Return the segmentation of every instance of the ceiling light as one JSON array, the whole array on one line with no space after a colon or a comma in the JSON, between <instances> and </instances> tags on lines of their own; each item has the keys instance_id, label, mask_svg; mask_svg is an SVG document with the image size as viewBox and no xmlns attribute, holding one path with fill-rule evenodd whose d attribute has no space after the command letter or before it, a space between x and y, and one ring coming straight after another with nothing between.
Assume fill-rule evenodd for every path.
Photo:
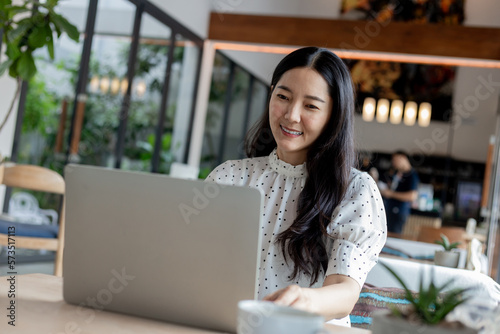
<instances>
[{"instance_id":1,"label":"ceiling light","mask_svg":"<svg viewBox=\"0 0 500 334\"><path fill-rule=\"evenodd\" d=\"M369 98L365 98L363 106L362 115L363 120L369 122L370 122L374 119L375 109L376 100L374 98L368 97Z\"/></svg>"}]
</instances>

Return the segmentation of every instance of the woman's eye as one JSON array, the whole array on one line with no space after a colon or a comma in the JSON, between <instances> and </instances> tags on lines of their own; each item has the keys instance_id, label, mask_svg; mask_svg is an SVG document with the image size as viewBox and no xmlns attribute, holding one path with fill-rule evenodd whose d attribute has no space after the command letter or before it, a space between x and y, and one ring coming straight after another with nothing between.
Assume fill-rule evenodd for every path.
<instances>
[{"instance_id":1,"label":"woman's eye","mask_svg":"<svg viewBox=\"0 0 500 334\"><path fill-rule=\"evenodd\" d=\"M315 110L320 109L314 105L310 104L305 106L310 109L317 109Z\"/></svg>"},{"instance_id":2,"label":"woman's eye","mask_svg":"<svg viewBox=\"0 0 500 334\"><path fill-rule=\"evenodd\" d=\"M277 94L277 97L280 99L284 100L288 100L288 99L285 95L281 94Z\"/></svg>"}]
</instances>

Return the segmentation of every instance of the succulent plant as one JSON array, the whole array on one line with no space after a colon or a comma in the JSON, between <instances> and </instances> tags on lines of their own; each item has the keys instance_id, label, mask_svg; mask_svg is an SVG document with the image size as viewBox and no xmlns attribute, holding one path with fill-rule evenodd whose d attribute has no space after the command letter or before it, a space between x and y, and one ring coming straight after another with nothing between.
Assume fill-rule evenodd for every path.
<instances>
[{"instance_id":1,"label":"succulent plant","mask_svg":"<svg viewBox=\"0 0 500 334\"><path fill-rule=\"evenodd\" d=\"M450 244L450 240L445 236L447 235L441 234L441 240L436 240L435 243L440 245L443 246L444 250L446 251L450 251L453 249L457 248L460 244L462 242L455 242Z\"/></svg>"},{"instance_id":2,"label":"succulent plant","mask_svg":"<svg viewBox=\"0 0 500 334\"><path fill-rule=\"evenodd\" d=\"M394 315L404 318L417 318L423 323L431 325L435 325L443 321L447 314L449 313L459 305L463 303L468 299L464 294L470 289L460 288L451 289L447 291L444 290L453 283L453 279L438 287L433 281L433 270L431 273L431 282L425 287L423 283L424 279L422 272L420 279L419 291L416 293L408 288L401 278L389 267L382 263L382 264L397 280L402 286L405 292L406 298L410 303L412 307L410 312L405 314L395 308L392 310Z\"/></svg>"}]
</instances>

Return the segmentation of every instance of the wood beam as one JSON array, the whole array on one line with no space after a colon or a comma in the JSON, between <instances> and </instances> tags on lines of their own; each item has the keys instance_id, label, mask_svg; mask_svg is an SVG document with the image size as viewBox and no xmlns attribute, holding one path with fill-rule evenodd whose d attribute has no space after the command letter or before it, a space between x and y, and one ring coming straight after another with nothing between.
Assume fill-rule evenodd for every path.
<instances>
[{"instance_id":1,"label":"wood beam","mask_svg":"<svg viewBox=\"0 0 500 334\"><path fill-rule=\"evenodd\" d=\"M475 59L494 61L500 61L500 29L463 26L455 26L432 24L421 24L397 22L380 23L372 21L331 20L323 19L226 14L222 17L217 13L211 13L208 39L229 42L299 46L307 46L311 45L335 49L377 52L392 54L403 54Z\"/></svg>"}]
</instances>

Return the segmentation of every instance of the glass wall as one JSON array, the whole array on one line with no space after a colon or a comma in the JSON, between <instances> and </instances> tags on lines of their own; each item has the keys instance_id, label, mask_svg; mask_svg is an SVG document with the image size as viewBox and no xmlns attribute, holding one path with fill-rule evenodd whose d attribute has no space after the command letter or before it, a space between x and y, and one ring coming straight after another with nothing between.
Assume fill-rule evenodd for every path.
<instances>
[{"instance_id":1,"label":"glass wall","mask_svg":"<svg viewBox=\"0 0 500 334\"><path fill-rule=\"evenodd\" d=\"M167 111L161 109L162 96L165 83L165 76L170 45L171 29L159 22L148 14L143 14L140 32L140 40L137 55L134 79L132 83L132 91L128 115L124 149L121 164L121 169L148 171L152 169L152 160L156 136L156 130L159 119L159 114Z\"/></svg>"},{"instance_id":2,"label":"glass wall","mask_svg":"<svg viewBox=\"0 0 500 334\"><path fill-rule=\"evenodd\" d=\"M260 81L254 81L253 88L251 105L250 106L250 112L248 118L248 124L249 128L259 121L267 107L267 100L269 93L269 87L265 84Z\"/></svg>"},{"instance_id":3,"label":"glass wall","mask_svg":"<svg viewBox=\"0 0 500 334\"><path fill-rule=\"evenodd\" d=\"M163 173L168 173L172 161L184 162L187 157L191 124L193 116L203 40L146 0L74 0L60 3L58 11L81 31L80 41L75 43L63 34L54 44L55 61L51 61L46 51L35 54L38 73L27 85L26 96L20 105L21 131L15 135L12 161L49 167L63 174L64 167L69 161L84 164ZM57 200L39 198L41 208L58 208ZM4 206L8 204L11 190L7 189Z\"/></svg>"},{"instance_id":4,"label":"glass wall","mask_svg":"<svg viewBox=\"0 0 500 334\"><path fill-rule=\"evenodd\" d=\"M82 32L79 44L63 36L55 45L56 61L50 62L46 53L39 53L37 61L39 72L29 86L21 135L17 138L19 149L11 155L20 162L47 166L61 172L68 161L84 164L163 173L168 173L172 161L185 162L188 154L203 41L146 0L76 0L61 3L61 12ZM268 89L266 85L218 51L215 60L206 125L200 177L204 176L223 160L244 157L243 139L250 126L259 118L265 107Z\"/></svg>"},{"instance_id":5,"label":"glass wall","mask_svg":"<svg viewBox=\"0 0 500 334\"><path fill-rule=\"evenodd\" d=\"M89 69L89 80L83 125L78 149L79 163L100 166L112 166L113 161L114 147L116 140L116 130L118 126L121 103L128 84L126 76L127 70L127 57L130 47L130 38L99 34L94 37Z\"/></svg>"},{"instance_id":6,"label":"glass wall","mask_svg":"<svg viewBox=\"0 0 500 334\"><path fill-rule=\"evenodd\" d=\"M128 56L130 50L134 21L135 6L126 0L108 0L99 2L96 17L95 32L93 37L88 76L87 97L81 135L77 149L72 148L72 154L77 154L79 163L100 166L112 166L114 158L114 146L116 142L116 130L118 126L121 105L128 84L127 80ZM113 21L109 19L112 15L121 18Z\"/></svg>"},{"instance_id":7,"label":"glass wall","mask_svg":"<svg viewBox=\"0 0 500 334\"><path fill-rule=\"evenodd\" d=\"M83 43L83 38L77 43L63 34L54 44L54 60L50 59L48 52L44 49L38 49L35 54L35 61L38 71L34 78L27 84L24 112L16 152L12 152L12 156L18 163L39 165L51 168L61 173L65 162L65 158L63 152L64 136L67 132L69 122L68 113L72 107L74 92L74 88L77 76L79 59L82 51ZM86 15L81 15L78 22L71 21L78 26L83 25ZM88 4L80 8L82 14L87 12Z\"/></svg>"},{"instance_id":8,"label":"glass wall","mask_svg":"<svg viewBox=\"0 0 500 334\"><path fill-rule=\"evenodd\" d=\"M137 55L134 83L135 87L129 110L124 150L121 168L126 169L147 171L151 170L161 173L169 173L171 163L175 161L183 162L187 148L191 114L194 104L193 98L197 85L197 67L200 51L196 44L179 34L172 35L172 30L166 26L162 25L150 15L145 14L142 22L140 43ZM159 146L156 158L157 162L155 167L155 145ZM168 56L172 57L170 64Z\"/></svg>"},{"instance_id":9,"label":"glass wall","mask_svg":"<svg viewBox=\"0 0 500 334\"><path fill-rule=\"evenodd\" d=\"M268 91L268 86L220 52L217 52L215 56L210 94L210 99L205 124L205 128L200 167L200 178L206 177L212 169L222 162L231 159L237 159L245 157L244 148L244 139L248 130L255 122L259 120L266 107Z\"/></svg>"},{"instance_id":10,"label":"glass wall","mask_svg":"<svg viewBox=\"0 0 500 334\"><path fill-rule=\"evenodd\" d=\"M29 164L47 167L62 174L66 160L64 152L65 142L69 126L69 114L73 105L74 89L77 79L78 65L83 46L83 39L81 35L79 42L75 42L63 33L59 39L54 39L54 60L51 59L46 49L38 49L34 54L37 70L37 74L28 82L23 83L25 90L24 100L19 104L25 108L19 108L20 122L17 126L20 130L14 139L14 148L10 158L20 164ZM57 224L58 211L61 203L61 196L49 193L8 188L6 192L3 212L8 212L13 215L19 215L26 214L26 208L32 210L37 204L40 208L51 211L49 222L44 215L30 215L31 219L35 222L46 224ZM84 25L88 8L88 2L79 4L78 9L80 15L76 16L74 4L65 7L66 3L61 4L60 12L73 22L81 32ZM20 254L26 255L39 254L39 252L22 250Z\"/></svg>"},{"instance_id":11,"label":"glass wall","mask_svg":"<svg viewBox=\"0 0 500 334\"><path fill-rule=\"evenodd\" d=\"M162 155L170 154L172 161L184 162L186 159L189 147L192 111L194 110L195 101L194 97L197 89L197 78L199 62L201 55L201 51L199 47L181 34L177 34L175 40L175 48L173 54L173 59L172 68L170 72L170 82L168 95L167 116L165 120L164 127L165 136L170 137L170 139L163 139L170 142L170 149L166 150L167 144L161 151ZM168 170L167 159L164 159L164 164L160 162L159 170Z\"/></svg>"},{"instance_id":12,"label":"glass wall","mask_svg":"<svg viewBox=\"0 0 500 334\"><path fill-rule=\"evenodd\" d=\"M127 169L168 173L172 161L182 161L186 160L201 57L202 40L149 2L145 0L76 0L61 3L60 12L82 32L80 43L75 43L64 37L55 45L56 60L49 63L47 54L39 53L37 63L40 72L30 85L27 96L23 130L18 139L19 147L12 155L20 162L48 166L61 172L68 160L78 163ZM91 12L89 23L95 18L94 24L89 27L85 16ZM75 100L83 106L83 111L79 114ZM97 10L92 11L89 3L97 4ZM78 84L80 79L84 80L83 90ZM79 125L78 116L83 117Z\"/></svg>"},{"instance_id":13,"label":"glass wall","mask_svg":"<svg viewBox=\"0 0 500 334\"><path fill-rule=\"evenodd\" d=\"M223 137L223 132L222 128L226 95L228 91L228 85L231 69L231 64L230 60L218 51L215 55L209 99L208 109L206 115L203 146L200 162L200 176L207 176L213 168L217 165L220 143Z\"/></svg>"},{"instance_id":14,"label":"glass wall","mask_svg":"<svg viewBox=\"0 0 500 334\"><path fill-rule=\"evenodd\" d=\"M244 136L246 124L247 95L251 94L250 79L250 74L241 68L236 66L234 70L234 74L231 97L228 107L226 126L224 138L222 142L219 163L230 159L239 158L244 150L242 136Z\"/></svg>"}]
</instances>

